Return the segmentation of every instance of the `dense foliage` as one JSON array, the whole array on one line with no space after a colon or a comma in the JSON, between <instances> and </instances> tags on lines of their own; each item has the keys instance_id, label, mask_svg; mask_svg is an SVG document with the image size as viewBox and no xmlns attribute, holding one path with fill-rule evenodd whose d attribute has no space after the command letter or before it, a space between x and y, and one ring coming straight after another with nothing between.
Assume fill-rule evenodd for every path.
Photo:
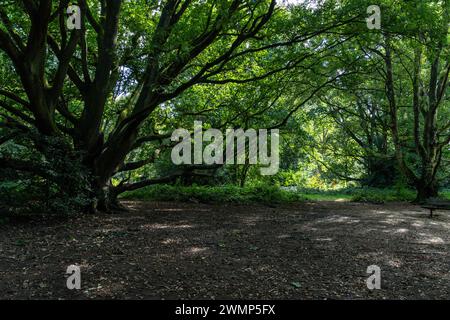
<instances>
[{"instance_id":1,"label":"dense foliage","mask_svg":"<svg viewBox=\"0 0 450 320\"><path fill-rule=\"evenodd\" d=\"M449 75L450 71L449 24L450 0L378 1L382 12L381 29L368 29L366 19L369 0L286 1L264 0L168 0L162 1L78 0L81 11L81 29L68 30L66 23L69 0L0 0L0 210L50 211L57 212L112 210L120 207L117 199L120 194L161 183L173 183L178 186L157 191L185 197L180 185L290 186L321 189L360 187L391 187L398 190L413 188L417 202L437 196L440 189L450 186L450 138ZM205 129L210 128L279 128L282 139L280 150L280 171L274 176L261 176L257 167L249 164L214 166L189 165L175 166L170 159L171 133L178 128L193 129L194 120L202 121ZM267 201L277 201L285 195L272 190L259 195ZM233 198L236 193L232 186L223 189L223 198Z\"/></svg>"}]
</instances>

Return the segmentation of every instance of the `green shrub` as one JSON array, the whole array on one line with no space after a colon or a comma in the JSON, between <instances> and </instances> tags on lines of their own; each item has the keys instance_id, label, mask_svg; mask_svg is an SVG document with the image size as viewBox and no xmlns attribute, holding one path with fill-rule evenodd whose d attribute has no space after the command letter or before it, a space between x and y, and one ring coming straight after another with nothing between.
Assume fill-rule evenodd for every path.
<instances>
[{"instance_id":1,"label":"green shrub","mask_svg":"<svg viewBox=\"0 0 450 320\"><path fill-rule=\"evenodd\" d=\"M196 201L206 203L219 203L223 202L234 203L256 203L273 204L300 201L305 200L300 194L282 190L275 186L255 186L242 188L233 185L213 186L201 186L155 185L131 192L126 193L121 196L122 199L132 199L162 201Z\"/></svg>"},{"instance_id":2,"label":"green shrub","mask_svg":"<svg viewBox=\"0 0 450 320\"><path fill-rule=\"evenodd\" d=\"M362 189L355 190L351 200L357 202L362 202L381 203L393 201L411 201L415 199L416 194L414 190L403 188L397 188L391 189L387 188L383 189L371 188L360 188Z\"/></svg>"},{"instance_id":3,"label":"green shrub","mask_svg":"<svg viewBox=\"0 0 450 320\"><path fill-rule=\"evenodd\" d=\"M413 201L416 195L415 191L402 186L398 186L391 188L373 188L369 187L359 188L349 188L337 190L300 189L297 191L290 191L284 190L276 186L270 186L260 185L241 188L235 185L209 186L200 186L156 185L131 192L123 194L121 198L126 199L133 199L163 201L196 201L206 203L218 203L222 202L241 203L255 203L274 204L296 202L308 200L313 201L328 201L345 200L358 202L381 203L396 201ZM441 193L441 197L450 199L450 190L445 190Z\"/></svg>"},{"instance_id":4,"label":"green shrub","mask_svg":"<svg viewBox=\"0 0 450 320\"><path fill-rule=\"evenodd\" d=\"M443 199L450 200L450 189L444 189L440 194L440 195Z\"/></svg>"},{"instance_id":5,"label":"green shrub","mask_svg":"<svg viewBox=\"0 0 450 320\"><path fill-rule=\"evenodd\" d=\"M19 170L9 167L0 167L0 216L15 214L43 213L48 214L68 214L81 212L89 203L89 172L81 163L81 155L72 150L67 141L58 137L42 137L33 132L17 136L17 140L12 140L0 146L0 157L7 159L18 159L30 166L35 170ZM26 147L35 143L40 145L39 152Z\"/></svg>"}]
</instances>

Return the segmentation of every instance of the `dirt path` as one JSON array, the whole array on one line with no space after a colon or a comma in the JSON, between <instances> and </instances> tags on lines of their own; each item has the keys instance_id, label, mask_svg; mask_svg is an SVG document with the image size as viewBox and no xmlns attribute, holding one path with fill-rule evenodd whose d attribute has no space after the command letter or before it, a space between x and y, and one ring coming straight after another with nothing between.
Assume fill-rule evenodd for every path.
<instances>
[{"instance_id":1,"label":"dirt path","mask_svg":"<svg viewBox=\"0 0 450 320\"><path fill-rule=\"evenodd\" d=\"M56 221L12 222L0 227L0 298L57 298L72 299L95 298L143 298L150 299L197 298L326 299L393 298L397 299L430 298L450 299L450 215L442 213L431 221L424 209L407 204L376 205L332 202L309 203L271 208L265 206L213 205L186 203L161 203L125 202L133 210L128 214L95 216ZM66 289L66 267L71 264L79 264L82 275L82 290L71 290ZM366 288L366 267L374 264L381 267L382 289L371 291Z\"/></svg>"}]
</instances>

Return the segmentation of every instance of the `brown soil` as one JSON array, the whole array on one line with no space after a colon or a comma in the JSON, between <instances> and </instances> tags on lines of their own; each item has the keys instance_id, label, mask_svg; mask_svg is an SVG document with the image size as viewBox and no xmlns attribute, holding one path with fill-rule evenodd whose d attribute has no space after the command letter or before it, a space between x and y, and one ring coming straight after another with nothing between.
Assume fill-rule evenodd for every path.
<instances>
[{"instance_id":1,"label":"brown soil","mask_svg":"<svg viewBox=\"0 0 450 320\"><path fill-rule=\"evenodd\" d=\"M132 211L123 214L89 216L66 219L35 219L31 221L12 221L0 227L0 299L20 298L69 299L102 298L189 299L358 299L362 298L391 299L448 299L450 295L450 216L443 212L433 219L427 218L427 212L419 207L402 203L378 205L342 202L323 202L274 207L256 205L132 202L124 202ZM82 290L67 290L65 269L72 263L81 267ZM366 286L368 265L381 266L381 290L368 290Z\"/></svg>"}]
</instances>

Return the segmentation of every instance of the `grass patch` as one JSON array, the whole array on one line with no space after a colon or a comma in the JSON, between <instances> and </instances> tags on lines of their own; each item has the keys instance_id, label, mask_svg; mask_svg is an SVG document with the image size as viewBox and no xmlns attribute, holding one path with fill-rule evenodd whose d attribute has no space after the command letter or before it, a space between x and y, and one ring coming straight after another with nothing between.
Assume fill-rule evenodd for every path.
<instances>
[{"instance_id":1,"label":"grass patch","mask_svg":"<svg viewBox=\"0 0 450 320\"><path fill-rule=\"evenodd\" d=\"M386 189L364 187L362 188L349 188L337 190L325 190L305 189L299 190L301 195L308 200L313 201L350 201L359 202L382 203L394 201L412 201L415 197L415 191L410 189L402 188L384 188Z\"/></svg>"},{"instance_id":2,"label":"grass patch","mask_svg":"<svg viewBox=\"0 0 450 320\"><path fill-rule=\"evenodd\" d=\"M308 189L302 189L298 191L302 197L309 201L351 201L352 195L348 191L348 189L336 190L328 190Z\"/></svg>"}]
</instances>

